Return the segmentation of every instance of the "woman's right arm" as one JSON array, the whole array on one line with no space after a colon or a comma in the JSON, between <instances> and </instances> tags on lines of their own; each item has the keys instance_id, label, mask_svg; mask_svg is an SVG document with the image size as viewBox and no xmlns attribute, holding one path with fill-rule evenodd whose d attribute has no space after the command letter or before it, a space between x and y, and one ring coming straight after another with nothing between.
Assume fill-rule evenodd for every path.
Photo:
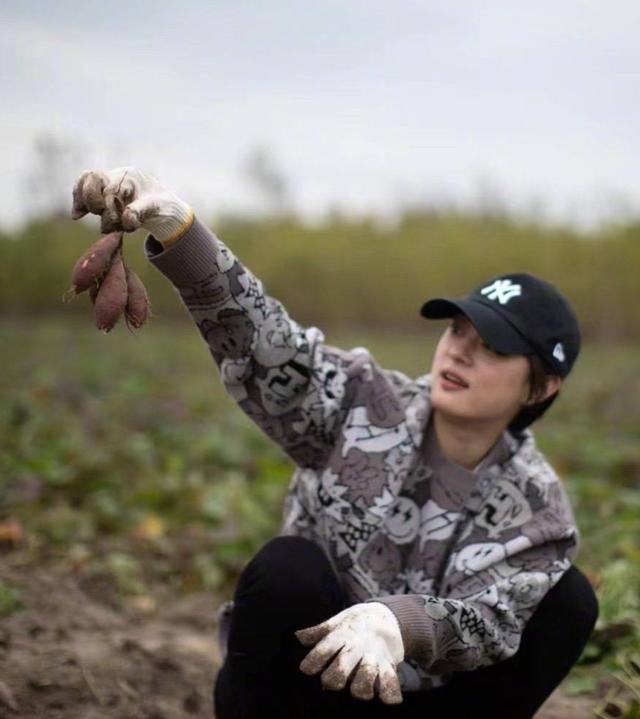
<instances>
[{"instance_id":1,"label":"woman's right arm","mask_svg":"<svg viewBox=\"0 0 640 719\"><path fill-rule=\"evenodd\" d=\"M171 281L197 326L219 368L223 385L247 415L300 466L314 468L322 466L336 440L348 402L348 381L358 370L361 355L325 345L322 331L316 327L303 327L290 317L282 304L265 292L262 282L247 269L221 240L196 218L188 231L167 250L150 234L145 241L145 253L148 260Z\"/></svg>"},{"instance_id":2,"label":"woman's right arm","mask_svg":"<svg viewBox=\"0 0 640 719\"><path fill-rule=\"evenodd\" d=\"M146 228L150 232L145 241L145 256L172 283L197 326L219 368L224 386L247 415L300 466L317 469L323 466L338 438L345 416L353 404L365 404L381 391L382 371L364 347L347 351L325 344L323 332L316 327L303 327L291 318L281 303L266 293L262 284L205 225L196 218L189 207L149 176L133 168L122 168L107 173L83 173L74 190L74 218L89 211L102 215L102 230ZM394 395L395 391L390 382L383 394Z\"/></svg>"}]
</instances>

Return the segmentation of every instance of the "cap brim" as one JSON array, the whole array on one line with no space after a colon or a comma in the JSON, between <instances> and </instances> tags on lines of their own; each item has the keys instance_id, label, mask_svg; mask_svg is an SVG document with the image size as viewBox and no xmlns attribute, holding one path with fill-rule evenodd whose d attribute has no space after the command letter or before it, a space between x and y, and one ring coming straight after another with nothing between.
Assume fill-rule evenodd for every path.
<instances>
[{"instance_id":1,"label":"cap brim","mask_svg":"<svg viewBox=\"0 0 640 719\"><path fill-rule=\"evenodd\" d=\"M512 324L493 308L482 303L468 299L454 299L436 298L428 301L421 307L420 314L424 317L430 319L442 319L461 313L467 316L483 340L492 348L500 352L511 354L531 354L536 352Z\"/></svg>"}]
</instances>

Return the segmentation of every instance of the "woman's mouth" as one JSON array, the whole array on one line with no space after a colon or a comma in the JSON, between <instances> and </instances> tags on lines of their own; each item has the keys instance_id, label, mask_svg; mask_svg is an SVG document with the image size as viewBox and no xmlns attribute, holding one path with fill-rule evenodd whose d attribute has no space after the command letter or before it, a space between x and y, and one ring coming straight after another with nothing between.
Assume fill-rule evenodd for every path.
<instances>
[{"instance_id":1,"label":"woman's mouth","mask_svg":"<svg viewBox=\"0 0 640 719\"><path fill-rule=\"evenodd\" d=\"M463 378L451 371L443 371L441 374L441 383L444 389L455 391L465 389L469 387L468 383Z\"/></svg>"}]
</instances>

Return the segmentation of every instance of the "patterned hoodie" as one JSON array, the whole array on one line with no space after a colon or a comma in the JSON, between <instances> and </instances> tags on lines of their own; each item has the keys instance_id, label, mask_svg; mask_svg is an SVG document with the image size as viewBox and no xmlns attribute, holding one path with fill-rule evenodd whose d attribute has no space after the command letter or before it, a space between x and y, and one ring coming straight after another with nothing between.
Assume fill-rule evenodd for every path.
<instances>
[{"instance_id":1,"label":"patterned hoodie","mask_svg":"<svg viewBox=\"0 0 640 719\"><path fill-rule=\"evenodd\" d=\"M399 619L406 659L397 667L403 691L428 689L446 683L453 672L470 670L509 658L517 651L523 628L542 598L575 560L580 535L564 487L527 430L515 437L506 431L473 473L447 460L440 451L431 419L430 374L412 379L401 372L382 368L367 349L359 346L348 351L326 344L318 327L303 327L290 318L282 304L265 292L263 285L198 218L178 241L166 249L149 234L145 242L145 257L170 280L197 326L219 370L225 388L244 411L296 464L285 501L281 534L308 537L324 549L351 602L383 601Z\"/></svg>"}]
</instances>

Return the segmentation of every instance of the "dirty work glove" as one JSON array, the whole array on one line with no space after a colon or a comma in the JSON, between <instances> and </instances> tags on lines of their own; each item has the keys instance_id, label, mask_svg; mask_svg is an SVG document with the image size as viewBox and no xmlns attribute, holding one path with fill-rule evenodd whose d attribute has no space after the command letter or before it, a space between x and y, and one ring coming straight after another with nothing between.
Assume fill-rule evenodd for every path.
<instances>
[{"instance_id":1,"label":"dirty work glove","mask_svg":"<svg viewBox=\"0 0 640 719\"><path fill-rule=\"evenodd\" d=\"M101 215L101 232L106 233L121 230L132 232L141 227L147 230L165 247L174 243L192 224L194 217L193 209L161 185L155 177L134 167L121 167L107 171L85 171L78 179L73 189L73 204L72 215L73 219L78 219L89 213Z\"/></svg>"},{"instance_id":2,"label":"dirty work glove","mask_svg":"<svg viewBox=\"0 0 640 719\"><path fill-rule=\"evenodd\" d=\"M312 675L322 670L330 659L339 652L329 667L322 672L321 681L324 688L334 690L343 689L354 669L358 666L350 687L351 694L356 698L368 700L373 698L377 679L380 699L387 704L401 703L403 699L396 667L404 658L404 649L399 624L393 612L382 602L357 603L320 624L295 631L296 636L304 646L317 645L307 655L299 667L305 674Z\"/></svg>"}]
</instances>

